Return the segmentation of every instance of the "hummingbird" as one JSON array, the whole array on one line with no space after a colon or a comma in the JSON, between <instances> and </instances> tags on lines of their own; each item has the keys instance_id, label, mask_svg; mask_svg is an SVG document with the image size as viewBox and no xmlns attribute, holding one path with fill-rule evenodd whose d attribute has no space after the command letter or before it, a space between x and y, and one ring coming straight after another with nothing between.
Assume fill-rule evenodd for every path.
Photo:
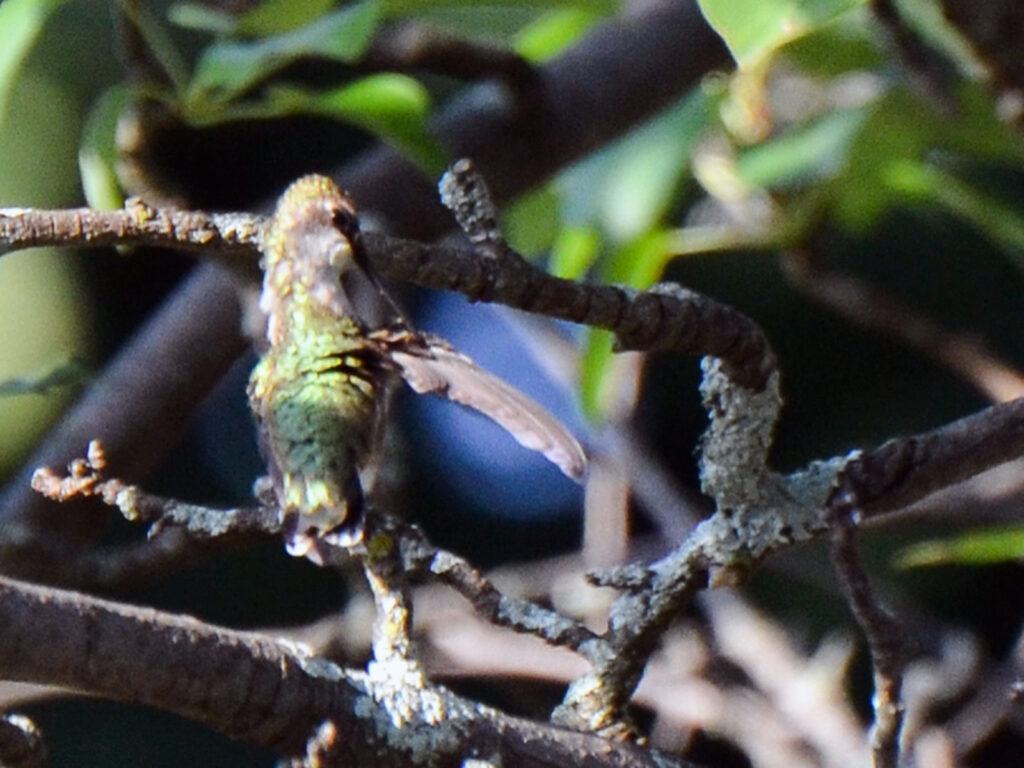
<instances>
[{"instance_id":1,"label":"hummingbird","mask_svg":"<svg viewBox=\"0 0 1024 768\"><path fill-rule=\"evenodd\" d=\"M265 235L261 263L264 275L259 305L266 318L266 348L251 375L247 393L258 429L275 501L282 514L287 550L320 561L320 543L346 548L362 541L369 496L373 488L390 392L403 380L417 393L433 393L472 408L495 421L526 447L541 452L571 478L581 482L586 468L586 455L575 437L551 414L518 390L481 368L441 337L415 330L396 312L396 318L376 328L346 289L347 278L358 273L384 292L365 259L355 205L330 178L311 174L292 183L279 200Z\"/></svg>"}]
</instances>

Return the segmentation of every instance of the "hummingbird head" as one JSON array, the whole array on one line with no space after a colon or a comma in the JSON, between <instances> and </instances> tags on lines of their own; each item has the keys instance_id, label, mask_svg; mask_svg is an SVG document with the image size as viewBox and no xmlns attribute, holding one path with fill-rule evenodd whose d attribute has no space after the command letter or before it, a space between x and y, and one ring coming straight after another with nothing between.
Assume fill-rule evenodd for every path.
<instances>
[{"instance_id":1,"label":"hummingbird head","mask_svg":"<svg viewBox=\"0 0 1024 768\"><path fill-rule=\"evenodd\" d=\"M337 315L354 315L354 310L341 282L342 275L356 264L356 250L359 246L360 234L355 206L331 179L318 175L308 175L294 182L280 198L267 235L262 266L265 274L260 306L270 319L267 336L273 344L280 331L290 302L311 302Z\"/></svg>"}]
</instances>

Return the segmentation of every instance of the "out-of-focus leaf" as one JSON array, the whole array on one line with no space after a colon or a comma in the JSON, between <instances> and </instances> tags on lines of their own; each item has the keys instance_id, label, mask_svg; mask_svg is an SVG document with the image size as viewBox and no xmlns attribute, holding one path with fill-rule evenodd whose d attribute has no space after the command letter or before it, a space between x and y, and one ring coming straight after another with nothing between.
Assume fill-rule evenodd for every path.
<instances>
[{"instance_id":1,"label":"out-of-focus leaf","mask_svg":"<svg viewBox=\"0 0 1024 768\"><path fill-rule=\"evenodd\" d=\"M983 76L984 69L974 53L971 45L949 21L945 16L940 2L933 0L896 0L895 4L899 11L902 21L920 34L924 40L960 66L962 70L976 77Z\"/></svg>"},{"instance_id":2,"label":"out-of-focus leaf","mask_svg":"<svg viewBox=\"0 0 1024 768\"><path fill-rule=\"evenodd\" d=\"M891 186L888 178L893 162L921 157L930 143L928 124L935 118L921 108L918 102L899 92L892 92L871 110L848 151L845 166L829 188L833 198L833 213L840 224L854 231L863 232L872 226L890 207L899 203L904 194Z\"/></svg>"},{"instance_id":3,"label":"out-of-focus leaf","mask_svg":"<svg viewBox=\"0 0 1024 768\"><path fill-rule=\"evenodd\" d=\"M456 37L481 43L500 46L507 45L517 32L544 13L540 8L517 4L443 3L397 0L385 0L384 17L422 23ZM548 2L545 10L551 8Z\"/></svg>"},{"instance_id":4,"label":"out-of-focus leaf","mask_svg":"<svg viewBox=\"0 0 1024 768\"><path fill-rule=\"evenodd\" d=\"M580 388L582 406L585 416L593 423L600 422L604 416L606 405L605 386L613 355L613 334L608 331L593 328L588 331L586 347L582 357Z\"/></svg>"},{"instance_id":5,"label":"out-of-focus leaf","mask_svg":"<svg viewBox=\"0 0 1024 768\"><path fill-rule=\"evenodd\" d=\"M801 125L789 133L742 151L737 160L737 169L741 178L757 187L774 187L804 182L833 175L843 166L849 147L869 114L868 109L856 109L832 113L810 124Z\"/></svg>"},{"instance_id":6,"label":"out-of-focus leaf","mask_svg":"<svg viewBox=\"0 0 1024 768\"><path fill-rule=\"evenodd\" d=\"M974 86L963 88L955 115L940 118L932 109L904 90L894 89L873 107L851 143L844 168L830 188L835 216L840 223L856 231L864 231L892 206L931 195L976 223L989 219L980 227L998 240L1015 243L1016 235L1006 236L1016 230L1015 215L1003 216L996 207L986 216L987 203L973 204L974 193L961 184L944 188L932 174L939 172L925 163L925 158L939 150L1000 161L1021 162L1021 151L1017 142L995 118L990 107Z\"/></svg>"},{"instance_id":7,"label":"out-of-focus leaf","mask_svg":"<svg viewBox=\"0 0 1024 768\"><path fill-rule=\"evenodd\" d=\"M968 82L957 90L956 112L950 117L933 117L929 124L935 133L934 140L937 145L966 155L1000 161L1020 162L1024 157L1018 131L1007 121L1001 120L996 113L990 93L984 83Z\"/></svg>"},{"instance_id":8,"label":"out-of-focus leaf","mask_svg":"<svg viewBox=\"0 0 1024 768\"><path fill-rule=\"evenodd\" d=\"M674 254L670 249L673 242L673 232L665 229L652 229L622 245L612 256L605 274L605 279L610 282L627 285L642 289L648 288L660 278L668 262Z\"/></svg>"},{"instance_id":9,"label":"out-of-focus leaf","mask_svg":"<svg viewBox=\"0 0 1024 768\"><path fill-rule=\"evenodd\" d=\"M209 108L209 102L225 102L241 94L262 80L301 57L314 56L345 62L354 62L364 53L376 30L380 17L378 0L365 0L321 17L313 22L292 31L250 42L217 42L206 49L199 59L193 79L188 88L186 103L190 111L201 113Z\"/></svg>"},{"instance_id":10,"label":"out-of-focus leaf","mask_svg":"<svg viewBox=\"0 0 1024 768\"><path fill-rule=\"evenodd\" d=\"M605 16L598 9L578 6L566 6L554 9L528 24L516 34L514 45L516 51L529 61L539 63L552 58L574 42L584 33Z\"/></svg>"},{"instance_id":11,"label":"out-of-focus leaf","mask_svg":"<svg viewBox=\"0 0 1024 768\"><path fill-rule=\"evenodd\" d=\"M925 163L907 160L892 165L887 176L890 187L912 198L922 199L943 206L975 226L993 240L1001 245L1020 262L1024 255L1024 216L1016 209L989 196L953 175Z\"/></svg>"},{"instance_id":12,"label":"out-of-focus leaf","mask_svg":"<svg viewBox=\"0 0 1024 768\"><path fill-rule=\"evenodd\" d=\"M83 190L87 201L93 209L110 210L120 208L125 200L116 173L117 156L116 133L118 120L132 99L128 88L118 85L108 90L94 103L86 120L78 155L78 160Z\"/></svg>"},{"instance_id":13,"label":"out-of-focus leaf","mask_svg":"<svg viewBox=\"0 0 1024 768\"><path fill-rule=\"evenodd\" d=\"M335 0L265 0L259 5L242 15L238 21L237 32L244 35L255 36L264 36L278 34L312 23L319 17L329 12L336 4Z\"/></svg>"},{"instance_id":14,"label":"out-of-focus leaf","mask_svg":"<svg viewBox=\"0 0 1024 768\"><path fill-rule=\"evenodd\" d=\"M422 85L411 77L390 73L382 73L364 78L330 91L314 92L283 86L267 89L267 114L319 114L351 122L393 144L418 164L421 168L432 176L439 176L447 165L446 153L426 129L426 121L430 107L430 95Z\"/></svg>"},{"instance_id":15,"label":"out-of-focus leaf","mask_svg":"<svg viewBox=\"0 0 1024 768\"><path fill-rule=\"evenodd\" d=\"M71 204L78 198L80 190L76 159L80 129L79 117L74 110L74 99L63 83L41 75L34 67L23 69L10 94L10 113L0 128L0 204L45 207L55 207ZM0 263L6 262L12 256L5 256Z\"/></svg>"},{"instance_id":16,"label":"out-of-focus leaf","mask_svg":"<svg viewBox=\"0 0 1024 768\"><path fill-rule=\"evenodd\" d=\"M188 29L220 35L230 35L236 31L238 24L237 18L233 14L198 3L181 2L175 3L168 8L167 17L169 22L184 29Z\"/></svg>"},{"instance_id":17,"label":"out-of-focus leaf","mask_svg":"<svg viewBox=\"0 0 1024 768\"><path fill-rule=\"evenodd\" d=\"M1024 526L1006 526L991 529L970 531L952 539L923 541L907 547L895 556L895 565L900 568L907 568L945 564L984 565L1016 561L1024 558Z\"/></svg>"},{"instance_id":18,"label":"out-of-focus leaf","mask_svg":"<svg viewBox=\"0 0 1024 768\"><path fill-rule=\"evenodd\" d=\"M436 27L456 36L493 44L508 45L514 37L548 15L563 10L581 9L586 12L605 16L615 13L621 4L621 0L574 0L570 2L553 2L549 0L500 0L483 3L478 0L382 0L382 13L385 17L419 21Z\"/></svg>"},{"instance_id":19,"label":"out-of-focus leaf","mask_svg":"<svg viewBox=\"0 0 1024 768\"><path fill-rule=\"evenodd\" d=\"M504 235L512 247L527 257L539 256L551 248L559 229L561 221L559 194L552 184L542 186L519 198L503 215L502 228Z\"/></svg>"},{"instance_id":20,"label":"out-of-focus leaf","mask_svg":"<svg viewBox=\"0 0 1024 768\"><path fill-rule=\"evenodd\" d=\"M0 381L30 377L76 357L89 355L93 332L90 314L91 302L74 260L67 251L47 248L22 251L5 255L0 264ZM11 90L9 114L0 131L0 204L51 208L72 205L80 194L76 161L80 128L73 92L68 91L63 78L49 78L40 73L34 64L22 69ZM57 388L44 395L26 395L6 397L0 410L0 475L13 469L66 405L73 392L68 388Z\"/></svg>"},{"instance_id":21,"label":"out-of-focus leaf","mask_svg":"<svg viewBox=\"0 0 1024 768\"><path fill-rule=\"evenodd\" d=\"M778 48L816 29L855 7L863 4L866 0L760 0L753 2L746 0L698 0L701 10L713 28L722 36L738 64L743 68L756 66Z\"/></svg>"},{"instance_id":22,"label":"out-of-focus leaf","mask_svg":"<svg viewBox=\"0 0 1024 768\"><path fill-rule=\"evenodd\" d=\"M0 4L0 124L4 120L10 90L19 68L50 14L51 14L67 0L6 0Z\"/></svg>"},{"instance_id":23,"label":"out-of-focus leaf","mask_svg":"<svg viewBox=\"0 0 1024 768\"><path fill-rule=\"evenodd\" d=\"M837 23L822 27L788 44L784 52L786 60L792 63L804 74L826 78L846 75L858 71L872 71L884 66L886 58L878 43L875 28L868 23Z\"/></svg>"},{"instance_id":24,"label":"out-of-focus leaf","mask_svg":"<svg viewBox=\"0 0 1024 768\"><path fill-rule=\"evenodd\" d=\"M672 241L672 233L667 230L659 229L650 231L623 245L614 253L602 272L602 281L623 284L638 288L647 288L660 278L668 261L673 255L668 249ZM600 421L611 404L609 397L614 377L612 333L591 329L583 359L581 378L581 396L585 414L593 421Z\"/></svg>"},{"instance_id":25,"label":"out-of-focus leaf","mask_svg":"<svg viewBox=\"0 0 1024 768\"><path fill-rule=\"evenodd\" d=\"M549 11L553 6L563 7L579 7L594 10L606 14L616 11L621 4L621 0L490 0L485 5L492 8L513 9L522 9L541 8ZM384 0L384 12L390 17L413 14L421 10L435 10L478 9L485 4L477 0Z\"/></svg>"},{"instance_id":26,"label":"out-of-focus leaf","mask_svg":"<svg viewBox=\"0 0 1024 768\"><path fill-rule=\"evenodd\" d=\"M561 278L575 280L581 279L591 267L599 254L600 237L596 229L589 227L570 227L561 229L551 249L549 271L554 275Z\"/></svg>"},{"instance_id":27,"label":"out-of-focus leaf","mask_svg":"<svg viewBox=\"0 0 1024 768\"><path fill-rule=\"evenodd\" d=\"M26 394L46 394L53 389L83 383L89 375L89 370L84 360L78 358L74 358L37 377L26 377L12 378L0 381L0 398Z\"/></svg>"},{"instance_id":28,"label":"out-of-focus leaf","mask_svg":"<svg viewBox=\"0 0 1024 768\"><path fill-rule=\"evenodd\" d=\"M559 182L563 197L564 219L572 225L599 225L613 240L622 241L636 237L662 219L677 194L680 181L689 165L692 149L713 118L713 96L698 88L666 111L613 145L593 155L562 174Z\"/></svg>"},{"instance_id":29,"label":"out-of-focus leaf","mask_svg":"<svg viewBox=\"0 0 1024 768\"><path fill-rule=\"evenodd\" d=\"M178 93L183 89L188 79L188 70L183 57L172 40L162 19L157 19L145 3L128 2L129 0L119 0L119 9L135 26L145 43L148 51L170 80Z\"/></svg>"}]
</instances>

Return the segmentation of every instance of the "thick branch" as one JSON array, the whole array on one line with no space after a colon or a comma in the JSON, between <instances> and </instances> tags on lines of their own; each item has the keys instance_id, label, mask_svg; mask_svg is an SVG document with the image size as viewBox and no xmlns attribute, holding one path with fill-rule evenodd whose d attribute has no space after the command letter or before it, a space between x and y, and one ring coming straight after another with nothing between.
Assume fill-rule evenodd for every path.
<instances>
[{"instance_id":1,"label":"thick branch","mask_svg":"<svg viewBox=\"0 0 1024 768\"><path fill-rule=\"evenodd\" d=\"M855 508L861 517L869 517L902 508L939 489L951 486L978 473L1024 455L1024 398L994 406L931 431L914 436L890 440L878 447L854 455L837 477L835 489L829 501L830 509L845 505Z\"/></svg>"},{"instance_id":2,"label":"thick branch","mask_svg":"<svg viewBox=\"0 0 1024 768\"><path fill-rule=\"evenodd\" d=\"M441 689L436 689L445 706L437 723L416 722L396 731L374 705L375 693L363 675L346 671L286 644L263 636L213 627L193 619L113 603L77 594L0 579L0 678L61 686L121 701L146 704L189 717L239 740L293 754L300 752L321 721L333 720L345 747L337 765L402 766L416 762L411 745L429 740L422 728L442 737L445 728L458 739L433 756L440 764L453 764L470 755L498 756L504 766L580 765L596 768L682 765L666 756L628 745L611 744L599 738L513 718L470 704ZM432 743L444 747L443 737Z\"/></svg>"},{"instance_id":3,"label":"thick branch","mask_svg":"<svg viewBox=\"0 0 1024 768\"><path fill-rule=\"evenodd\" d=\"M355 685L342 683L341 671L325 663L302 658L292 649L263 637L213 628L192 618L173 616L148 609L134 608L76 594L0 579L0 624L6 628L0 635L0 675L5 679L62 686L115 700L148 704L195 719L239 740L276 748L299 748L313 728L329 713L350 710L359 692Z\"/></svg>"},{"instance_id":4,"label":"thick branch","mask_svg":"<svg viewBox=\"0 0 1024 768\"><path fill-rule=\"evenodd\" d=\"M737 383L760 391L776 361L762 330L745 315L706 296L676 286L662 285L643 293L616 286L587 284L553 277L522 261L483 259L473 251L400 240L368 232L363 238L373 264L389 276L434 289L459 291L474 300L502 303L515 308L614 331L621 349L666 350L717 357L726 360Z\"/></svg>"}]
</instances>

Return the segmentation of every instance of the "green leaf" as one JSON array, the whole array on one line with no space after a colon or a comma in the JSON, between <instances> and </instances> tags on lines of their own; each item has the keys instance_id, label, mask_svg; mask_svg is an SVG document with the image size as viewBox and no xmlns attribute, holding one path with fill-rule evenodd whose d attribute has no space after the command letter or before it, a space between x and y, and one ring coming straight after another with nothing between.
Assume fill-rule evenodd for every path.
<instances>
[{"instance_id":1,"label":"green leaf","mask_svg":"<svg viewBox=\"0 0 1024 768\"><path fill-rule=\"evenodd\" d=\"M185 61L167 31L166 25L155 17L146 4L133 2L129 0L119 0L118 4L121 12L136 28L146 44L148 52L160 66L173 85L176 92L180 92L184 88L188 78Z\"/></svg>"},{"instance_id":2,"label":"green leaf","mask_svg":"<svg viewBox=\"0 0 1024 768\"><path fill-rule=\"evenodd\" d=\"M566 6L550 11L524 27L515 36L514 47L519 54L531 62L539 63L552 58L574 42L596 23L606 16L599 9L579 6Z\"/></svg>"},{"instance_id":3,"label":"green leaf","mask_svg":"<svg viewBox=\"0 0 1024 768\"><path fill-rule=\"evenodd\" d=\"M955 115L942 117L905 90L894 89L872 108L849 148L843 170L829 187L834 213L840 223L855 231L864 231L894 205L933 199L973 222L998 241L1018 248L1018 215L995 201L980 200L976 191L954 178L939 178L940 171L924 160L940 148L953 155L1019 164L1022 158L1019 144L994 117L991 106L973 85L961 89Z\"/></svg>"},{"instance_id":4,"label":"green leaf","mask_svg":"<svg viewBox=\"0 0 1024 768\"><path fill-rule=\"evenodd\" d=\"M349 121L393 144L432 176L440 176L449 161L444 151L427 130L426 123L430 108L430 96L426 89L415 79L399 74L384 73L369 76L339 88L324 92L312 92L302 89L280 86L267 90L268 113L281 114L312 113Z\"/></svg>"},{"instance_id":5,"label":"green leaf","mask_svg":"<svg viewBox=\"0 0 1024 768\"><path fill-rule=\"evenodd\" d=\"M812 123L799 126L793 131L743 151L737 161L737 172L747 183L758 187L772 187L811 181L834 174L843 167L848 150L870 113L866 108L832 113Z\"/></svg>"},{"instance_id":6,"label":"green leaf","mask_svg":"<svg viewBox=\"0 0 1024 768\"><path fill-rule=\"evenodd\" d=\"M565 227L559 232L551 249L549 271L557 277L573 280L581 279L591 267L599 254L601 241L598 231L591 227Z\"/></svg>"},{"instance_id":7,"label":"green leaf","mask_svg":"<svg viewBox=\"0 0 1024 768\"><path fill-rule=\"evenodd\" d=\"M36 40L48 17L67 0L4 0L0 5L0 124L4 120L8 99L12 85L20 67L32 45Z\"/></svg>"},{"instance_id":8,"label":"green leaf","mask_svg":"<svg viewBox=\"0 0 1024 768\"><path fill-rule=\"evenodd\" d=\"M261 81L300 58L312 56L348 63L359 60L371 41L379 21L379 1L367 0L346 7L322 17L311 23L292 31L251 42L222 42L211 45L201 55L187 93L186 106L189 113L201 114L240 95Z\"/></svg>"},{"instance_id":9,"label":"green leaf","mask_svg":"<svg viewBox=\"0 0 1024 768\"><path fill-rule=\"evenodd\" d=\"M238 33L256 37L278 34L312 23L319 17L329 12L336 4L334 0L265 0L257 6L240 17L237 28Z\"/></svg>"},{"instance_id":10,"label":"green leaf","mask_svg":"<svg viewBox=\"0 0 1024 768\"><path fill-rule=\"evenodd\" d=\"M927 44L945 57L957 63L961 70L978 79L985 78L984 67L977 58L972 45L949 20L945 15L941 3L936 0L896 0L895 6L898 10L901 22L917 32Z\"/></svg>"},{"instance_id":11,"label":"green leaf","mask_svg":"<svg viewBox=\"0 0 1024 768\"><path fill-rule=\"evenodd\" d=\"M89 369L83 359L74 358L37 377L24 377L12 378L0 381L0 398L26 394L46 394L54 389L83 383L89 375Z\"/></svg>"},{"instance_id":12,"label":"green leaf","mask_svg":"<svg viewBox=\"0 0 1024 768\"><path fill-rule=\"evenodd\" d=\"M723 38L740 67L747 68L758 66L778 48L813 31L851 9L864 3L865 0L748 0L698 0L702 12L711 25Z\"/></svg>"},{"instance_id":13,"label":"green leaf","mask_svg":"<svg viewBox=\"0 0 1024 768\"><path fill-rule=\"evenodd\" d=\"M655 229L643 233L629 242L623 244L612 257L605 274L605 279L610 282L624 284L637 288L646 289L659 280L669 260L675 255L672 249L674 230Z\"/></svg>"},{"instance_id":14,"label":"green leaf","mask_svg":"<svg viewBox=\"0 0 1024 768\"><path fill-rule=\"evenodd\" d=\"M893 163L922 156L931 143L928 126L935 120L917 101L901 91L894 91L872 108L847 153L845 167L828 188L833 200L833 213L842 225L856 232L865 232L889 209L903 200L903 194L892 186L889 178Z\"/></svg>"},{"instance_id":15,"label":"green leaf","mask_svg":"<svg viewBox=\"0 0 1024 768\"><path fill-rule=\"evenodd\" d=\"M559 193L553 184L545 184L518 198L502 216L502 229L506 238L515 250L528 257L536 257L548 251L554 242L561 223Z\"/></svg>"},{"instance_id":16,"label":"green leaf","mask_svg":"<svg viewBox=\"0 0 1024 768\"><path fill-rule=\"evenodd\" d=\"M879 45L877 28L867 23L838 23L823 27L788 44L784 52L786 61L793 64L804 74L825 78L844 76L857 71L869 72L885 66L888 60Z\"/></svg>"},{"instance_id":17,"label":"green leaf","mask_svg":"<svg viewBox=\"0 0 1024 768\"><path fill-rule=\"evenodd\" d=\"M983 530L974 530L950 539L919 542L902 550L895 558L895 567L906 568L946 564L977 565L987 565L1021 560L1024 556L1024 526L1005 526Z\"/></svg>"},{"instance_id":18,"label":"green leaf","mask_svg":"<svg viewBox=\"0 0 1024 768\"><path fill-rule=\"evenodd\" d=\"M664 217L676 196L689 166L693 148L713 118L713 98L700 88L696 88L674 105L618 142L585 159L560 176L559 183L563 197L564 219L574 225L600 225L614 241L623 241L635 237L652 227Z\"/></svg>"},{"instance_id":19,"label":"green leaf","mask_svg":"<svg viewBox=\"0 0 1024 768\"><path fill-rule=\"evenodd\" d=\"M886 177L890 187L910 197L940 205L972 224L1001 246L1020 263L1024 252L1024 216L1014 207L985 194L953 175L925 163L908 160L892 164Z\"/></svg>"},{"instance_id":20,"label":"green leaf","mask_svg":"<svg viewBox=\"0 0 1024 768\"><path fill-rule=\"evenodd\" d=\"M120 117L131 102L131 93L127 87L120 85L108 89L93 105L86 121L78 154L78 161L83 190L87 201L92 208L103 210L114 210L123 206L124 196L115 171L119 156L116 140L117 125Z\"/></svg>"},{"instance_id":21,"label":"green leaf","mask_svg":"<svg viewBox=\"0 0 1024 768\"><path fill-rule=\"evenodd\" d=\"M167 17L169 22L181 28L221 35L231 35L236 31L238 24L236 16L228 12L219 10L197 3L182 2L173 4L168 8Z\"/></svg>"},{"instance_id":22,"label":"green leaf","mask_svg":"<svg viewBox=\"0 0 1024 768\"><path fill-rule=\"evenodd\" d=\"M585 415L593 424L602 421L607 406L606 385L613 357L613 334L606 330L590 328L588 333L586 347L582 357L581 378L580 382L582 407Z\"/></svg>"},{"instance_id":23,"label":"green leaf","mask_svg":"<svg viewBox=\"0 0 1024 768\"><path fill-rule=\"evenodd\" d=\"M638 288L647 288L661 276L667 263L673 255L669 249L673 235L669 230L659 229L648 232L621 246L602 270L602 279L606 282L625 284ZM581 395L584 413L593 421L600 421L613 403L611 390L616 384L612 333L591 328L583 358L581 377Z\"/></svg>"}]
</instances>

